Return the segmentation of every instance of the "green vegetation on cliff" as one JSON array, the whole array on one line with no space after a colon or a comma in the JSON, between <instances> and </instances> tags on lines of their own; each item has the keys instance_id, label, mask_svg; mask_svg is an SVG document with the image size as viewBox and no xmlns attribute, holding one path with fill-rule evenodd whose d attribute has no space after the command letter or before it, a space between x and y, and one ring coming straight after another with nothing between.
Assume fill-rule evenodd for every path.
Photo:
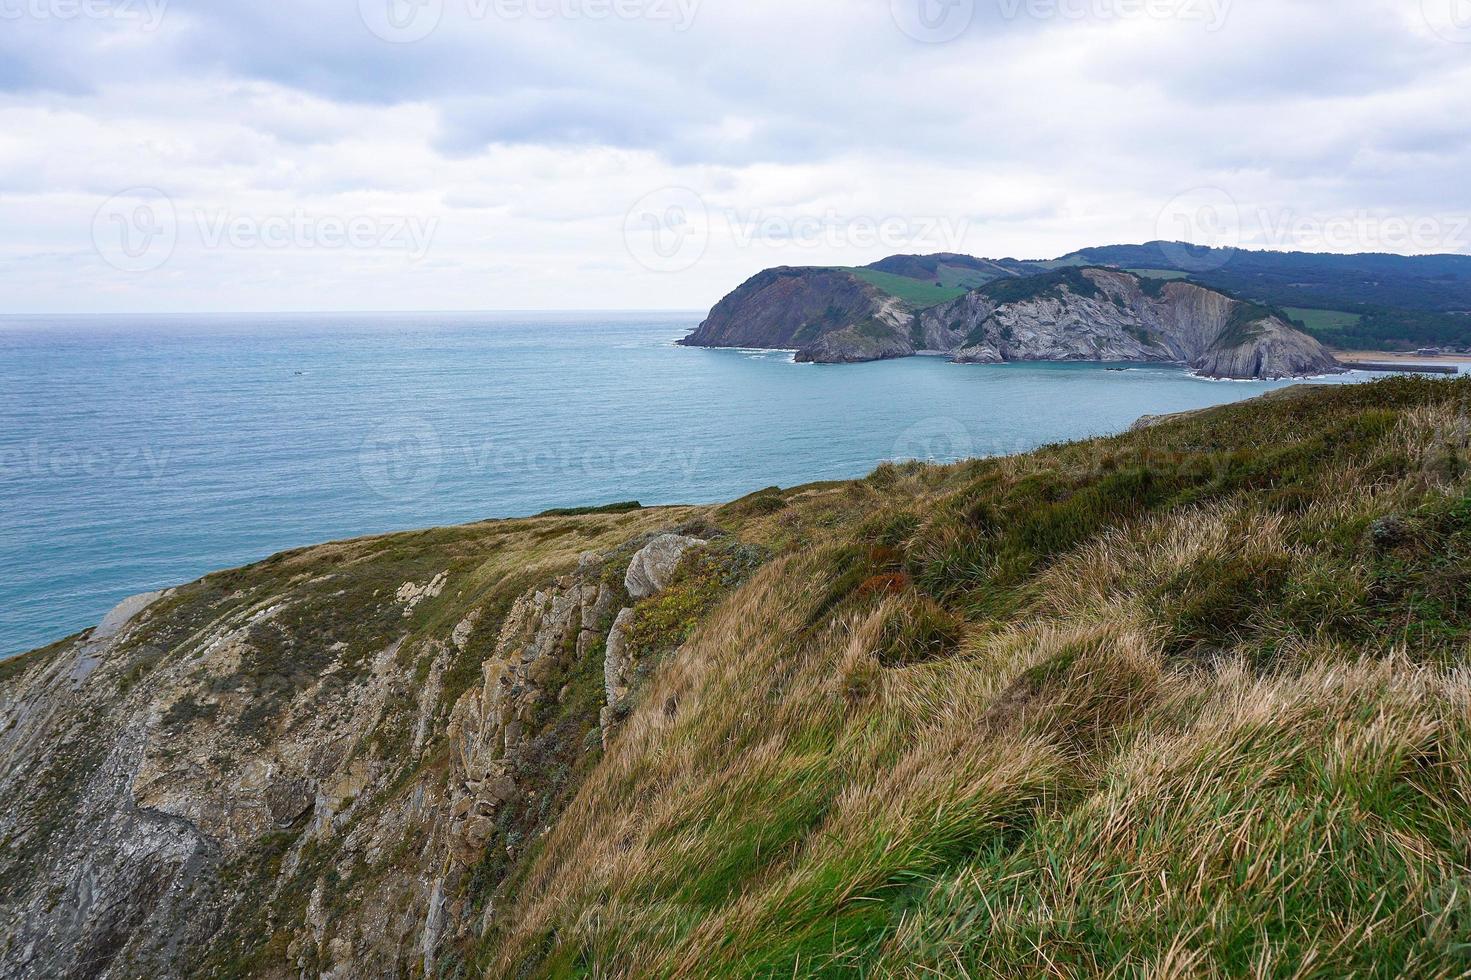
<instances>
[{"instance_id":1,"label":"green vegetation on cliff","mask_svg":"<svg viewBox=\"0 0 1471 980\"><path fill-rule=\"evenodd\" d=\"M951 301L965 294L967 288L956 285L947 285L940 281L923 281L866 268L850 268L845 270L859 278L898 298L914 310L921 310Z\"/></svg>"},{"instance_id":2,"label":"green vegetation on cliff","mask_svg":"<svg viewBox=\"0 0 1471 980\"><path fill-rule=\"evenodd\" d=\"M821 498L829 530L776 560L724 603L652 683L647 700L556 828L480 961L494 975L1242 975L1460 975L1470 966L1471 696L1463 673L1471 622L1470 383L1400 380L1321 390L1194 415L1129 435L946 469L891 467Z\"/></svg>"},{"instance_id":3,"label":"green vegetation on cliff","mask_svg":"<svg viewBox=\"0 0 1471 980\"><path fill-rule=\"evenodd\" d=\"M1100 295L1100 291L1095 283L1084 275L1081 267L1068 267L1046 273L1017 279L999 280L982 287L980 291L999 304L1018 303L1057 292L1064 288L1080 297L1094 298Z\"/></svg>"}]
</instances>

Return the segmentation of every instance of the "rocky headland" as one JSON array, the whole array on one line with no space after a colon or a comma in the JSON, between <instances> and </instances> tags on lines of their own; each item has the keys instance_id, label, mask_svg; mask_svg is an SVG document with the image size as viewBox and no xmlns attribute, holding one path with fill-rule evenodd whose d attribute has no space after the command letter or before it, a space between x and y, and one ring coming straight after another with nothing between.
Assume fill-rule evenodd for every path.
<instances>
[{"instance_id":1,"label":"rocky headland","mask_svg":"<svg viewBox=\"0 0 1471 980\"><path fill-rule=\"evenodd\" d=\"M1303 377L1341 372L1343 368L1323 346L1274 311L1189 282L1152 279L1116 269L1097 267L1067 267L1037 274L993 272L999 277L948 302L917 311L851 270L782 268L764 271L725 298L683 343L693 346L796 349L798 362L847 363L911 356L920 351L948 353L958 364L1027 361L1159 362L1184 364L1206 377L1244 379ZM914 269L918 256L890 266L924 274L928 267Z\"/></svg>"}]
</instances>

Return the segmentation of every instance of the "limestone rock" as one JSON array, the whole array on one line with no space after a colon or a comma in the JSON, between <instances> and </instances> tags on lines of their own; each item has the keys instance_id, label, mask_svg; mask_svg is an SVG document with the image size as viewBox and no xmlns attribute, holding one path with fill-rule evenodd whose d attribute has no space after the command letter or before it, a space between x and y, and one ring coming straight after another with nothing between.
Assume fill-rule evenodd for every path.
<instances>
[{"instance_id":1,"label":"limestone rock","mask_svg":"<svg viewBox=\"0 0 1471 980\"><path fill-rule=\"evenodd\" d=\"M663 591L671 582L680 560L689 549L705 543L701 540L674 534L667 534L656 538L635 555L625 576L625 585L630 595L635 599L643 599Z\"/></svg>"},{"instance_id":2,"label":"limestone rock","mask_svg":"<svg viewBox=\"0 0 1471 980\"><path fill-rule=\"evenodd\" d=\"M1219 343L1191 364L1199 373L1207 377L1277 379L1341 373L1344 369L1319 342L1274 317L1265 317L1245 326L1240 337L1229 343Z\"/></svg>"},{"instance_id":3,"label":"limestone rock","mask_svg":"<svg viewBox=\"0 0 1471 980\"><path fill-rule=\"evenodd\" d=\"M635 609L625 608L618 614L608 638L605 655L605 689L607 701L611 704L617 700L618 692L628 671L627 644L627 634L635 615Z\"/></svg>"},{"instance_id":4,"label":"limestone rock","mask_svg":"<svg viewBox=\"0 0 1471 980\"><path fill-rule=\"evenodd\" d=\"M1283 378L1342 372L1342 368L1318 342L1265 310L1254 308L1221 293L1186 282L1152 283L1117 269L1062 269L1047 279L982 287L951 303L920 313L916 328L926 345L953 351L958 363L995 363L1021 361L1167 362L1188 364L1203 376L1222 378Z\"/></svg>"},{"instance_id":5,"label":"limestone rock","mask_svg":"<svg viewBox=\"0 0 1471 980\"><path fill-rule=\"evenodd\" d=\"M156 591L134 596L124 600L111 611L107 615L93 631L89 639L95 641L110 639L115 636L130 622L167 593L163 591Z\"/></svg>"},{"instance_id":6,"label":"limestone rock","mask_svg":"<svg viewBox=\"0 0 1471 980\"><path fill-rule=\"evenodd\" d=\"M487 929L495 904L472 908L463 901L469 878L493 849L519 855L557 813L579 761L623 717L642 672L629 651L630 610L610 633L625 590L604 580L611 554L559 555L560 578L532 573L509 604L500 591L450 588L461 568L356 579L341 570L397 561L368 541L341 543L291 557L304 571L287 578L269 563L259 572L274 588L218 592L191 587L127 600L93 631L8 664L0 686L0 849L0 976L188 976L204 972L202 959L229 945L232 954L269 943L279 958L263 976L428 976L449 943ZM694 540L674 537L648 550L636 570L650 589L662 586ZM307 916L283 904L260 931L251 917L285 887L307 889ZM526 575L531 552L506 563L502 585ZM443 617L422 616L436 600ZM320 615L340 601L344 615ZM166 612L148 608L168 595Z\"/></svg>"}]
</instances>

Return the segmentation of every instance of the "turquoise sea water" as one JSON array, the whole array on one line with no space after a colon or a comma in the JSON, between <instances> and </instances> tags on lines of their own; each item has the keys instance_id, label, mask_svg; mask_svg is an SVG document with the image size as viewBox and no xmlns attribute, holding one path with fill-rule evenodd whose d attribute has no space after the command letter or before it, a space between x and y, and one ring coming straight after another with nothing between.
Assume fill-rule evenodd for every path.
<instances>
[{"instance_id":1,"label":"turquoise sea water","mask_svg":"<svg viewBox=\"0 0 1471 980\"><path fill-rule=\"evenodd\" d=\"M344 537L626 500L648 504L723 501L768 486L861 476L888 458L956 458L1023 451L1042 444L1123 430L1142 414L1172 412L1250 397L1279 384L1208 382L1164 366L1111 371L1096 365L957 366L932 358L840 367L796 365L787 353L685 349L672 344L697 324L697 314L447 314L0 318L0 656L30 649L94 624L120 599L291 548Z\"/></svg>"}]
</instances>

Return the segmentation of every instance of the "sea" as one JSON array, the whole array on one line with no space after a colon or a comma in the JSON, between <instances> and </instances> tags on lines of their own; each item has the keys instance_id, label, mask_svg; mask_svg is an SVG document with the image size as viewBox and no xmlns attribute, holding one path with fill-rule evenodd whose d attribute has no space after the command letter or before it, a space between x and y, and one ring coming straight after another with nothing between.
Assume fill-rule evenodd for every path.
<instances>
[{"instance_id":1,"label":"sea","mask_svg":"<svg viewBox=\"0 0 1471 980\"><path fill-rule=\"evenodd\" d=\"M305 545L361 535L532 514L555 508L637 501L646 505L726 501L763 488L863 476L888 459L938 461L1023 452L1037 446L1125 430L1142 415L1176 412L1249 398L1286 383L1208 381L1159 365L1031 364L965 367L930 357L848 366L799 365L790 352L688 349L675 344L701 319L698 313L576 312L0 317L0 657L33 649L95 624L120 600Z\"/></svg>"}]
</instances>

